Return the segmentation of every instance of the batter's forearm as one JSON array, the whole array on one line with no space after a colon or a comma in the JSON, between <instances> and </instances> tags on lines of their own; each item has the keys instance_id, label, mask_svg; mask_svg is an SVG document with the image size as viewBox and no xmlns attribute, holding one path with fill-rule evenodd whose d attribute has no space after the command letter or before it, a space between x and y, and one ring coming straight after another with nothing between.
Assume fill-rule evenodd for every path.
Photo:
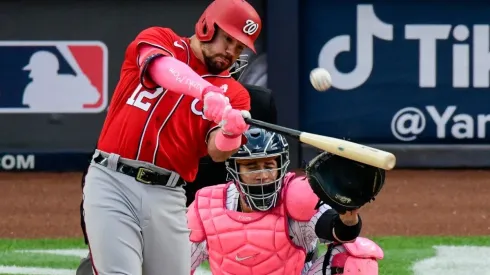
<instances>
[{"instance_id":1,"label":"batter's forearm","mask_svg":"<svg viewBox=\"0 0 490 275\"><path fill-rule=\"evenodd\" d=\"M240 147L242 137L241 136L229 138L223 135L222 131L217 128L211 132L208 139L208 154L214 162L223 162L227 160L231 156L238 151L239 145ZM232 147L237 149L230 151L223 151L219 149L224 147L219 145L219 144L224 142L234 143L232 145L239 144Z\"/></svg>"},{"instance_id":2,"label":"batter's forearm","mask_svg":"<svg viewBox=\"0 0 490 275\"><path fill-rule=\"evenodd\" d=\"M149 70L148 72L154 82L160 86L175 92L191 96L200 100L202 100L202 93L205 88L211 86L209 82L200 77L200 76L184 63L174 58L163 56L152 61L152 62L149 66Z\"/></svg>"},{"instance_id":3,"label":"batter's forearm","mask_svg":"<svg viewBox=\"0 0 490 275\"><path fill-rule=\"evenodd\" d=\"M191 96L200 100L202 100L202 93L205 88L212 85L201 77L186 64L177 59L158 52L154 53L150 52L145 55L145 51L152 51L151 47L146 47L141 49L142 54L141 55L146 57L145 60L141 60L143 68L143 74L150 76L152 81L163 88L182 94Z\"/></svg>"}]
</instances>

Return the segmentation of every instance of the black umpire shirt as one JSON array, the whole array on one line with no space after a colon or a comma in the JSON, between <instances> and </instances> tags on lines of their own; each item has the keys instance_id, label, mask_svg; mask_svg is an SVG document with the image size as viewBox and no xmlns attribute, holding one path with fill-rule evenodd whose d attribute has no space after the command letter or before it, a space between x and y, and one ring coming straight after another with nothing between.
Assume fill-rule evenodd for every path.
<instances>
[{"instance_id":1,"label":"black umpire shirt","mask_svg":"<svg viewBox=\"0 0 490 275\"><path fill-rule=\"evenodd\" d=\"M213 162L210 157L206 156L200 160L200 164L198 169L198 173L194 182L188 184L183 188L186 190L187 206L189 206L194 200L196 192L203 187L225 183L227 179L227 173L224 162L218 163ZM255 119L276 124L277 122L277 111L271 90L258 86L247 84L242 84L249 92L251 100L251 116ZM81 222L81 227L84 235L85 243L88 244L85 229L85 223L83 217L83 199L80 206ZM85 177L87 171L86 169L82 177L82 187L83 189Z\"/></svg>"}]
</instances>

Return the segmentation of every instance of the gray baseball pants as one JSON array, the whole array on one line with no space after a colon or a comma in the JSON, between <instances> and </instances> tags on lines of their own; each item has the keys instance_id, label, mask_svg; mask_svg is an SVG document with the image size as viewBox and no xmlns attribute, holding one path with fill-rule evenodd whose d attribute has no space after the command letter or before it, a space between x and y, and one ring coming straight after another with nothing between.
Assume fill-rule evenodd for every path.
<instances>
[{"instance_id":1,"label":"gray baseball pants","mask_svg":"<svg viewBox=\"0 0 490 275\"><path fill-rule=\"evenodd\" d=\"M95 275L190 275L190 245L189 237L190 231L187 227L185 190L181 187L171 187L143 184L131 177L116 171L118 162L137 167L143 166L155 172L168 174L173 172L157 167L152 164L121 158L117 155L96 151L93 158L99 154L109 157L105 166L92 162L85 179L84 193L84 216Z\"/></svg>"}]
</instances>

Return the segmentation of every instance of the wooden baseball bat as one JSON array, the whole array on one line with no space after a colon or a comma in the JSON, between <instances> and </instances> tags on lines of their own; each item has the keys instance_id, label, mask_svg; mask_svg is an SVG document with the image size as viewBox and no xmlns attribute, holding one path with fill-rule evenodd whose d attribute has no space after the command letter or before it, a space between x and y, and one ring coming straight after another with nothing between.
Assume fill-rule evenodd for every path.
<instances>
[{"instance_id":1,"label":"wooden baseball bat","mask_svg":"<svg viewBox=\"0 0 490 275\"><path fill-rule=\"evenodd\" d=\"M292 137L302 142L336 155L386 170L390 170L393 169L396 163L396 157L391 153L356 143L344 140L300 131L250 118L245 118L245 121L250 125L252 125Z\"/></svg>"}]
</instances>

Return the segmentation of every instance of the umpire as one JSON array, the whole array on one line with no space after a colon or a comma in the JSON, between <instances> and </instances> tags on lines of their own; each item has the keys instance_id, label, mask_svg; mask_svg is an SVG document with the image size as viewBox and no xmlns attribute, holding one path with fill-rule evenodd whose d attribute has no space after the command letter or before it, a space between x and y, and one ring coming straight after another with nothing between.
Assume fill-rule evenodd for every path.
<instances>
[{"instance_id":1,"label":"umpire","mask_svg":"<svg viewBox=\"0 0 490 275\"><path fill-rule=\"evenodd\" d=\"M210 157L205 157L200 160L200 163L198 173L194 182L188 184L183 188L186 190L187 206L191 204L195 197L196 192L203 187L220 184L227 181L227 173L224 162L218 163L212 161ZM249 84L242 84L249 92L251 100L251 116L255 119L261 120L267 122L276 124L277 120L277 112L274 100L272 95L272 91L266 88ZM77 270L76 275L92 275L93 273L90 258L83 258ZM85 244L88 244L85 228L85 223L83 217L83 199L80 206L81 226L84 237ZM84 185L86 170L82 177L82 190Z\"/></svg>"}]
</instances>

